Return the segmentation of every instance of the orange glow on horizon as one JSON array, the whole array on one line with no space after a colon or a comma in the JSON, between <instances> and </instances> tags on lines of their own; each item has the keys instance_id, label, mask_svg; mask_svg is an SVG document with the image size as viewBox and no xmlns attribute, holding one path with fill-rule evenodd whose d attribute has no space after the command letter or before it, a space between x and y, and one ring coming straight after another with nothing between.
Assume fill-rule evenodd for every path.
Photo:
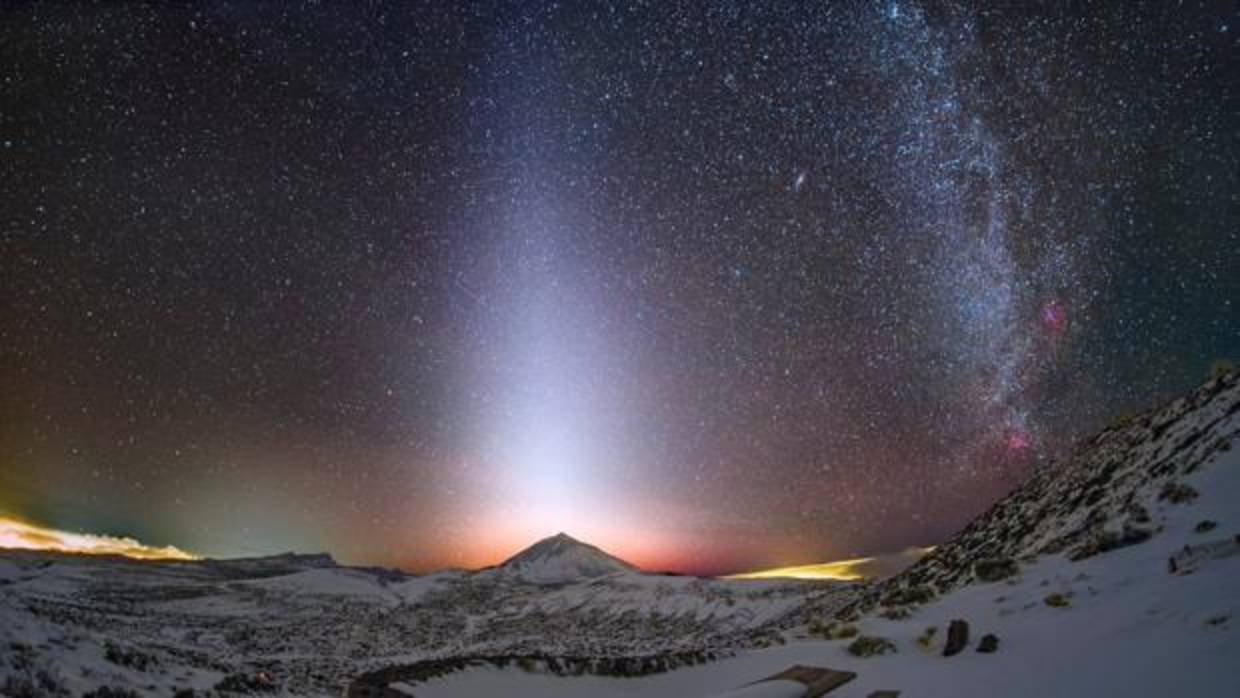
<instances>
[{"instance_id":1,"label":"orange glow on horizon","mask_svg":"<svg viewBox=\"0 0 1240 698\"><path fill-rule=\"evenodd\" d=\"M501 533L475 537L471 536L461 542L453 552L452 567L470 570L496 566L542 539L562 532L557 530L531 531L521 528L509 528ZM596 546L606 553L647 571L664 569L672 565L668 561L677 558L669 551L663 550L662 546L634 544L631 539L625 541L622 537L585 533L570 528L563 532L584 543Z\"/></svg>"},{"instance_id":2,"label":"orange glow on horizon","mask_svg":"<svg viewBox=\"0 0 1240 698\"><path fill-rule=\"evenodd\" d=\"M554 516L545 511L515 510L498 507L492 511L476 514L469 527L457 530L451 538L450 546L431 546L415 551L427 557L408 566L416 572L426 572L446 568L475 570L498 565L542 539L563 533L645 571L682 570L700 561L686 558L683 551L692 549L691 543L656 529L647 529L633 522L632 518L588 517L582 513L572 512L573 516Z\"/></svg>"},{"instance_id":3,"label":"orange glow on horizon","mask_svg":"<svg viewBox=\"0 0 1240 698\"><path fill-rule=\"evenodd\" d=\"M116 555L145 560L195 560L200 558L173 546L156 547L145 545L132 538L62 531L27 523L11 517L0 516L0 548L51 551L70 553L102 555Z\"/></svg>"}]
</instances>

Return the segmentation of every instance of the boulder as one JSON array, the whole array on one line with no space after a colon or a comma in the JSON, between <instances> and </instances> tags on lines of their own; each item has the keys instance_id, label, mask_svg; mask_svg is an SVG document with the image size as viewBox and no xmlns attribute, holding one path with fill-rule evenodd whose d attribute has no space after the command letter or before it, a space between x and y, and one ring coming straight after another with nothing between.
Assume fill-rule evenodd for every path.
<instances>
[{"instance_id":1,"label":"boulder","mask_svg":"<svg viewBox=\"0 0 1240 698\"><path fill-rule=\"evenodd\" d=\"M1197 533L1205 533L1210 531L1217 527L1217 522L1210 520L1202 520L1195 526L1194 531Z\"/></svg>"},{"instance_id":2,"label":"boulder","mask_svg":"<svg viewBox=\"0 0 1240 698\"><path fill-rule=\"evenodd\" d=\"M967 622L961 619L951 620L948 628L946 641L943 652L943 656L948 657L956 655L968 645L969 627Z\"/></svg>"}]
</instances>

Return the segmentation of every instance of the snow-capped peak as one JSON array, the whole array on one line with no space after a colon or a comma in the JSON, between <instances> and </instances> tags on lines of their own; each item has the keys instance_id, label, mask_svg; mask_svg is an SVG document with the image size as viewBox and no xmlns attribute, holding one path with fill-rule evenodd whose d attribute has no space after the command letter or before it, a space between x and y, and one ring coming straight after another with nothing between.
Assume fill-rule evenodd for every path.
<instances>
[{"instance_id":1,"label":"snow-capped peak","mask_svg":"<svg viewBox=\"0 0 1240 698\"><path fill-rule=\"evenodd\" d=\"M563 532L537 542L505 561L500 567L504 572L515 575L525 581L538 584L559 584L607 576L620 573L637 571L634 566L593 546L575 539Z\"/></svg>"}]
</instances>

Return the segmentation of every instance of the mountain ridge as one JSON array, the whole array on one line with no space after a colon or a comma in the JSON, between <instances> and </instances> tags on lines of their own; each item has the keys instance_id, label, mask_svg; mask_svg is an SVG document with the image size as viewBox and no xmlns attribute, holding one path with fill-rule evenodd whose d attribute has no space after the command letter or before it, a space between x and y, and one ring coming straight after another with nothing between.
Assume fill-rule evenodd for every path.
<instances>
[{"instance_id":1,"label":"mountain ridge","mask_svg":"<svg viewBox=\"0 0 1240 698\"><path fill-rule=\"evenodd\" d=\"M1042 555L1063 554L1074 561L1121 547L1142 543L1162 531L1157 509L1180 498L1193 499L1197 494L1178 480L1200 468L1220 452L1227 451L1240 432L1240 372L1232 371L1208 380L1192 392L1134 416L1121 418L1077 446L1065 461L1041 469L925 557L897 575L872 585L857 601L841 611L841 615L863 613L899 599L939 595L1031 561Z\"/></svg>"}]
</instances>

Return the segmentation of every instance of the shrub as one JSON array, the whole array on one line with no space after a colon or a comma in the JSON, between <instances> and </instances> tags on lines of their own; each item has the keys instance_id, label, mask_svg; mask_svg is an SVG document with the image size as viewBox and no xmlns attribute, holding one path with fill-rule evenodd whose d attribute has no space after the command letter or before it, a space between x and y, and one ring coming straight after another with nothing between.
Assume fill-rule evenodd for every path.
<instances>
[{"instance_id":1,"label":"shrub","mask_svg":"<svg viewBox=\"0 0 1240 698\"><path fill-rule=\"evenodd\" d=\"M96 689L90 692L83 694L83 698L141 698L139 694L135 691L130 689L118 688L104 686Z\"/></svg>"},{"instance_id":2,"label":"shrub","mask_svg":"<svg viewBox=\"0 0 1240 698\"><path fill-rule=\"evenodd\" d=\"M833 640L845 639L855 637L858 633L857 629L853 624L834 622L824 624L816 619L809 624L808 631L812 636Z\"/></svg>"},{"instance_id":3,"label":"shrub","mask_svg":"<svg viewBox=\"0 0 1240 698\"><path fill-rule=\"evenodd\" d=\"M9 675L0 686L0 696L7 698L47 698L51 696L66 696L70 693L53 675L41 669L33 673L25 672L25 676L17 675Z\"/></svg>"},{"instance_id":4,"label":"shrub","mask_svg":"<svg viewBox=\"0 0 1240 698\"><path fill-rule=\"evenodd\" d=\"M0 687L0 694L9 698L36 698L40 695L37 691L33 681L28 678L9 675Z\"/></svg>"},{"instance_id":5,"label":"shrub","mask_svg":"<svg viewBox=\"0 0 1240 698\"><path fill-rule=\"evenodd\" d=\"M1126 427L1135 422L1139 415L1133 412L1124 412L1111 421L1111 422L1107 427L1108 430L1118 430Z\"/></svg>"},{"instance_id":6,"label":"shrub","mask_svg":"<svg viewBox=\"0 0 1240 698\"><path fill-rule=\"evenodd\" d=\"M868 657L897 652L896 646L891 641L884 638L873 636L859 636L847 648L849 653L858 657Z\"/></svg>"},{"instance_id":7,"label":"shrub","mask_svg":"<svg viewBox=\"0 0 1240 698\"><path fill-rule=\"evenodd\" d=\"M141 672L145 672L157 663L154 657L134 649L126 649L108 641L105 645L104 659L117 665L134 669Z\"/></svg>"},{"instance_id":8,"label":"shrub","mask_svg":"<svg viewBox=\"0 0 1240 698\"><path fill-rule=\"evenodd\" d=\"M915 585L911 586L898 588L889 593L882 601L883 605L892 606L915 604L923 604L933 600L935 593L933 588L927 585Z\"/></svg>"},{"instance_id":9,"label":"shrub","mask_svg":"<svg viewBox=\"0 0 1240 698\"><path fill-rule=\"evenodd\" d=\"M895 621L907 619L913 614L908 607L890 607L885 609L878 615L885 619Z\"/></svg>"},{"instance_id":10,"label":"shrub","mask_svg":"<svg viewBox=\"0 0 1240 698\"><path fill-rule=\"evenodd\" d=\"M1174 504L1188 503L1195 499L1198 495L1197 491L1187 484L1175 482L1168 482L1163 487L1158 497L1160 501L1168 501Z\"/></svg>"},{"instance_id":11,"label":"shrub","mask_svg":"<svg viewBox=\"0 0 1240 698\"><path fill-rule=\"evenodd\" d=\"M986 558L976 561L973 566L974 575L980 582L995 582L1015 575L1018 570L1017 563L1010 558L1002 557L998 558Z\"/></svg>"},{"instance_id":12,"label":"shrub","mask_svg":"<svg viewBox=\"0 0 1240 698\"><path fill-rule=\"evenodd\" d=\"M237 673L228 675L214 686L217 691L248 694L249 693L273 693L278 691L278 684L267 674L261 671L255 674L245 674Z\"/></svg>"},{"instance_id":13,"label":"shrub","mask_svg":"<svg viewBox=\"0 0 1240 698\"><path fill-rule=\"evenodd\" d=\"M1213 361L1211 367L1210 378L1215 379L1220 378L1229 374L1235 371L1236 367L1234 362L1228 359L1222 358Z\"/></svg>"},{"instance_id":14,"label":"shrub","mask_svg":"<svg viewBox=\"0 0 1240 698\"><path fill-rule=\"evenodd\" d=\"M858 636L858 630L855 625L849 624L832 624L828 629L828 637L833 640L846 639Z\"/></svg>"},{"instance_id":15,"label":"shrub","mask_svg":"<svg viewBox=\"0 0 1240 698\"><path fill-rule=\"evenodd\" d=\"M1052 593L1044 598L1044 603L1048 606L1055 608L1066 608L1070 606L1070 601L1066 596L1060 593Z\"/></svg>"}]
</instances>

